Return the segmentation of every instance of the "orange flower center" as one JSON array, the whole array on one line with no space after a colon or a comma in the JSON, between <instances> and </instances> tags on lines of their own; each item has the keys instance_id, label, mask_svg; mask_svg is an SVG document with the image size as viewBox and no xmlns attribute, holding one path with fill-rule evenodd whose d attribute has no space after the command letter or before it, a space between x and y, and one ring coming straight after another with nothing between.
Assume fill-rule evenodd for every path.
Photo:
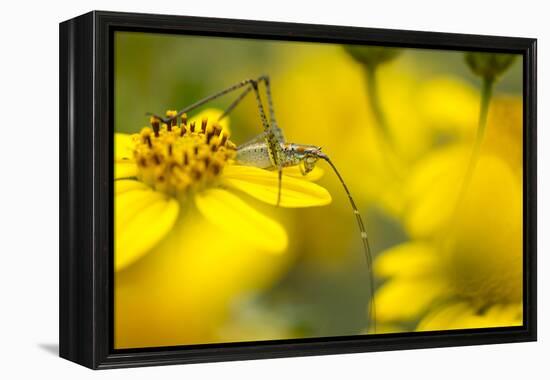
<instances>
[{"instance_id":1,"label":"orange flower center","mask_svg":"<svg viewBox=\"0 0 550 380\"><path fill-rule=\"evenodd\" d=\"M155 189L173 196L179 196L186 193L191 188L203 187L211 183L222 171L227 162L235 157L237 147L229 139L229 132L216 122L210 122L206 119L201 120L200 125L194 122L188 123L186 115L176 117L176 111L167 111L168 120L165 124L155 117L151 118L152 128L144 127L139 134L132 135L135 143L134 156L138 166L138 178Z\"/></svg>"}]
</instances>

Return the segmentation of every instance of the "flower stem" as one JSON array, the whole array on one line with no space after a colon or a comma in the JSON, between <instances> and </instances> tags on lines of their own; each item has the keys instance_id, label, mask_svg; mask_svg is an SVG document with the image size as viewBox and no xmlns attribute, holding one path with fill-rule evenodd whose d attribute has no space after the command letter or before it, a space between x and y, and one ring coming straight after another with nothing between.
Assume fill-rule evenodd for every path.
<instances>
[{"instance_id":1,"label":"flower stem","mask_svg":"<svg viewBox=\"0 0 550 380\"><path fill-rule=\"evenodd\" d=\"M492 96L494 80L493 78L485 78L483 81L481 103L479 119L475 145L477 152L478 153L481 142L483 138L486 127L489 107L490 101Z\"/></svg>"},{"instance_id":2,"label":"flower stem","mask_svg":"<svg viewBox=\"0 0 550 380\"><path fill-rule=\"evenodd\" d=\"M485 77L482 84L481 95L480 114L479 112L478 126L474 143L467 167L457 200L455 210L460 207L466 191L471 181L479 156L481 145L483 141L487 123L488 112L493 90L494 78L490 77Z\"/></svg>"},{"instance_id":3,"label":"flower stem","mask_svg":"<svg viewBox=\"0 0 550 380\"><path fill-rule=\"evenodd\" d=\"M381 105L377 77L377 65L364 65L367 79L367 85L369 104L372 111L376 120L378 126L385 140L388 145L392 145L392 140L389 131L387 122L383 111Z\"/></svg>"},{"instance_id":4,"label":"flower stem","mask_svg":"<svg viewBox=\"0 0 550 380\"><path fill-rule=\"evenodd\" d=\"M378 130L381 136L381 142L384 149L383 150L388 168L393 176L399 180L403 178L403 174L401 169L402 164L388 126L387 120L381 106L381 105L377 74L377 69L378 65L372 64L365 64L363 65L366 76L366 84L368 95L368 100L370 108L373 113Z\"/></svg>"}]
</instances>

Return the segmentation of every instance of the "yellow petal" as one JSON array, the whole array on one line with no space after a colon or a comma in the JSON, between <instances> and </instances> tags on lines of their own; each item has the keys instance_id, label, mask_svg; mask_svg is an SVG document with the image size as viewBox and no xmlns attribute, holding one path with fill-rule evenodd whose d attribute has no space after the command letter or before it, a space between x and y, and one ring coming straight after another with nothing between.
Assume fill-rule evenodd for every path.
<instances>
[{"instance_id":1,"label":"yellow petal","mask_svg":"<svg viewBox=\"0 0 550 380\"><path fill-rule=\"evenodd\" d=\"M179 210L178 202L141 184L137 181L121 180L115 182L115 271L122 270L140 258L159 242L170 230L176 221Z\"/></svg>"},{"instance_id":2,"label":"yellow petal","mask_svg":"<svg viewBox=\"0 0 550 380\"><path fill-rule=\"evenodd\" d=\"M485 321L487 327L521 326L523 323L523 303L516 303L518 304L500 305L495 305L488 310L484 315Z\"/></svg>"},{"instance_id":3,"label":"yellow petal","mask_svg":"<svg viewBox=\"0 0 550 380\"><path fill-rule=\"evenodd\" d=\"M224 170L223 181L226 185L244 192L251 196L269 204L276 205L278 196L278 175L276 171L269 171L253 167L234 165L229 165ZM284 175L282 179L281 199L280 206L296 208L301 207L323 206L329 204L332 199L329 192L322 187L313 183L303 180Z\"/></svg>"},{"instance_id":4,"label":"yellow petal","mask_svg":"<svg viewBox=\"0 0 550 380\"><path fill-rule=\"evenodd\" d=\"M475 298L483 302L498 303L520 303L523 297L523 222L523 208L522 183L505 161L494 155L480 155L476 168L462 202L453 219L453 227L446 236L448 240L445 244L445 266L453 270L448 270L448 279L462 296L469 299Z\"/></svg>"},{"instance_id":5,"label":"yellow petal","mask_svg":"<svg viewBox=\"0 0 550 380\"><path fill-rule=\"evenodd\" d=\"M230 233L243 239L261 249L274 253L281 253L287 248L288 240L286 232L280 224L258 212L247 204L237 196L225 190L219 189L208 189L196 195L195 200L197 207L202 214L208 221Z\"/></svg>"},{"instance_id":6,"label":"yellow petal","mask_svg":"<svg viewBox=\"0 0 550 380\"><path fill-rule=\"evenodd\" d=\"M147 190L151 188L142 182L134 180L120 180L115 182L115 195L118 195L125 192L136 190Z\"/></svg>"},{"instance_id":7,"label":"yellow petal","mask_svg":"<svg viewBox=\"0 0 550 380\"><path fill-rule=\"evenodd\" d=\"M138 172L138 168L136 164L133 162L115 162L114 167L114 179L128 178L137 176Z\"/></svg>"},{"instance_id":8,"label":"yellow petal","mask_svg":"<svg viewBox=\"0 0 550 380\"><path fill-rule=\"evenodd\" d=\"M486 151L493 152L509 163L520 179L523 166L523 111L522 106L523 102L521 97L507 97L501 96L495 98L490 107L487 122L486 132L484 140L483 147Z\"/></svg>"},{"instance_id":9,"label":"yellow petal","mask_svg":"<svg viewBox=\"0 0 550 380\"><path fill-rule=\"evenodd\" d=\"M416 99L416 103L418 106L418 111L425 120L426 124L433 128L466 136L472 136L477 124L477 120L479 112L479 95L477 90L466 82L456 78L444 76L428 80L420 86Z\"/></svg>"},{"instance_id":10,"label":"yellow petal","mask_svg":"<svg viewBox=\"0 0 550 380\"><path fill-rule=\"evenodd\" d=\"M460 302L446 305L436 309L428 314L422 319L417 327L417 331L433 331L455 329L501 327L518 326L522 325L522 308L521 304L500 305L494 305L485 312L480 314L476 312L472 306L464 302Z\"/></svg>"},{"instance_id":11,"label":"yellow petal","mask_svg":"<svg viewBox=\"0 0 550 380\"><path fill-rule=\"evenodd\" d=\"M135 143L134 145L132 135L120 133L115 133L114 140L114 158L115 162L133 162L134 158L134 154L133 152Z\"/></svg>"},{"instance_id":12,"label":"yellow petal","mask_svg":"<svg viewBox=\"0 0 550 380\"><path fill-rule=\"evenodd\" d=\"M239 310L250 311L250 308L236 308L248 294L264 294L283 279L294 263L295 252L288 250L283 254L270 254L243 240L240 235L229 233L207 221L195 207L182 207L175 225L166 237L143 257L123 271L116 273L114 301L115 313L114 343L116 348L153 347L228 342L218 334L222 325L235 322L234 312ZM253 335L242 335L240 340L254 340Z\"/></svg>"},{"instance_id":13,"label":"yellow petal","mask_svg":"<svg viewBox=\"0 0 550 380\"><path fill-rule=\"evenodd\" d=\"M447 291L444 282L434 278L419 279L401 278L399 277L388 281L380 287L376 293L376 300L377 320L381 322L409 321L417 318L436 300Z\"/></svg>"},{"instance_id":14,"label":"yellow petal","mask_svg":"<svg viewBox=\"0 0 550 380\"><path fill-rule=\"evenodd\" d=\"M405 227L411 237L424 238L432 236L445 226L454 210L463 176L466 169L466 165L471 149L465 145L461 146L441 149L430 154L413 169L405 188L405 192L408 199L408 205L405 214Z\"/></svg>"},{"instance_id":15,"label":"yellow petal","mask_svg":"<svg viewBox=\"0 0 550 380\"><path fill-rule=\"evenodd\" d=\"M367 334L383 334L396 333L409 332L412 330L403 325L396 323L376 323L376 330L369 328L362 331L362 333Z\"/></svg>"},{"instance_id":16,"label":"yellow petal","mask_svg":"<svg viewBox=\"0 0 550 380\"><path fill-rule=\"evenodd\" d=\"M437 308L426 315L419 323L416 330L421 331L446 330L451 329L454 322L457 318L461 318L465 315L472 314L474 310L470 311L469 305L463 302L455 303L438 308Z\"/></svg>"},{"instance_id":17,"label":"yellow petal","mask_svg":"<svg viewBox=\"0 0 550 380\"><path fill-rule=\"evenodd\" d=\"M374 266L375 274L379 277L391 277L395 276L408 277L419 277L428 275L434 273L438 267L439 258L433 247L427 243L419 242L410 242L398 245L384 251L377 257Z\"/></svg>"}]
</instances>

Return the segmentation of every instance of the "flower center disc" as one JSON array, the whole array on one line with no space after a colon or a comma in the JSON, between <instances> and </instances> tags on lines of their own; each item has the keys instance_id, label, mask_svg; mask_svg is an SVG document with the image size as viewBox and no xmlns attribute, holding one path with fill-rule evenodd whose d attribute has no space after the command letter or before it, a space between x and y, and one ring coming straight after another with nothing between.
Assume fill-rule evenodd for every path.
<instances>
[{"instance_id":1,"label":"flower center disc","mask_svg":"<svg viewBox=\"0 0 550 380\"><path fill-rule=\"evenodd\" d=\"M151 118L152 128L144 127L139 134L132 135L135 143L134 156L138 166L138 176L140 180L157 190L176 197L184 195L188 190L201 188L210 183L221 173L226 163L235 157L236 147L229 139L229 132L216 122L209 122L206 118L201 120L200 125L195 122L188 123L185 114L180 117L176 117L176 111L168 111L166 115L170 118L167 123L163 123L156 117Z\"/></svg>"}]
</instances>

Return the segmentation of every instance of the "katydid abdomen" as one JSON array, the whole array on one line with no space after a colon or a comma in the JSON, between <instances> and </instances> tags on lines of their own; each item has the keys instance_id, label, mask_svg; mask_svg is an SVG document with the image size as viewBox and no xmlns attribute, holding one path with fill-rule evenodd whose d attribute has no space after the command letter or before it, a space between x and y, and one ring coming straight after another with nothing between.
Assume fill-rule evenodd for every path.
<instances>
[{"instance_id":1,"label":"katydid abdomen","mask_svg":"<svg viewBox=\"0 0 550 380\"><path fill-rule=\"evenodd\" d=\"M237 151L236 160L238 164L248 166L252 166L264 169L272 168L273 164L269 156L267 145L263 142L254 142L256 143L245 144L238 147Z\"/></svg>"},{"instance_id":2,"label":"katydid abdomen","mask_svg":"<svg viewBox=\"0 0 550 380\"><path fill-rule=\"evenodd\" d=\"M253 141L240 145L237 149L237 153L236 160L239 165L252 166L264 169L277 168L277 164L272 162L272 159L270 158L268 144L264 141L257 141L254 139ZM279 166L283 167L297 166L304 160L306 156L313 154L314 155L320 151L319 147L312 145L306 145L291 143L280 143L281 161Z\"/></svg>"}]
</instances>

